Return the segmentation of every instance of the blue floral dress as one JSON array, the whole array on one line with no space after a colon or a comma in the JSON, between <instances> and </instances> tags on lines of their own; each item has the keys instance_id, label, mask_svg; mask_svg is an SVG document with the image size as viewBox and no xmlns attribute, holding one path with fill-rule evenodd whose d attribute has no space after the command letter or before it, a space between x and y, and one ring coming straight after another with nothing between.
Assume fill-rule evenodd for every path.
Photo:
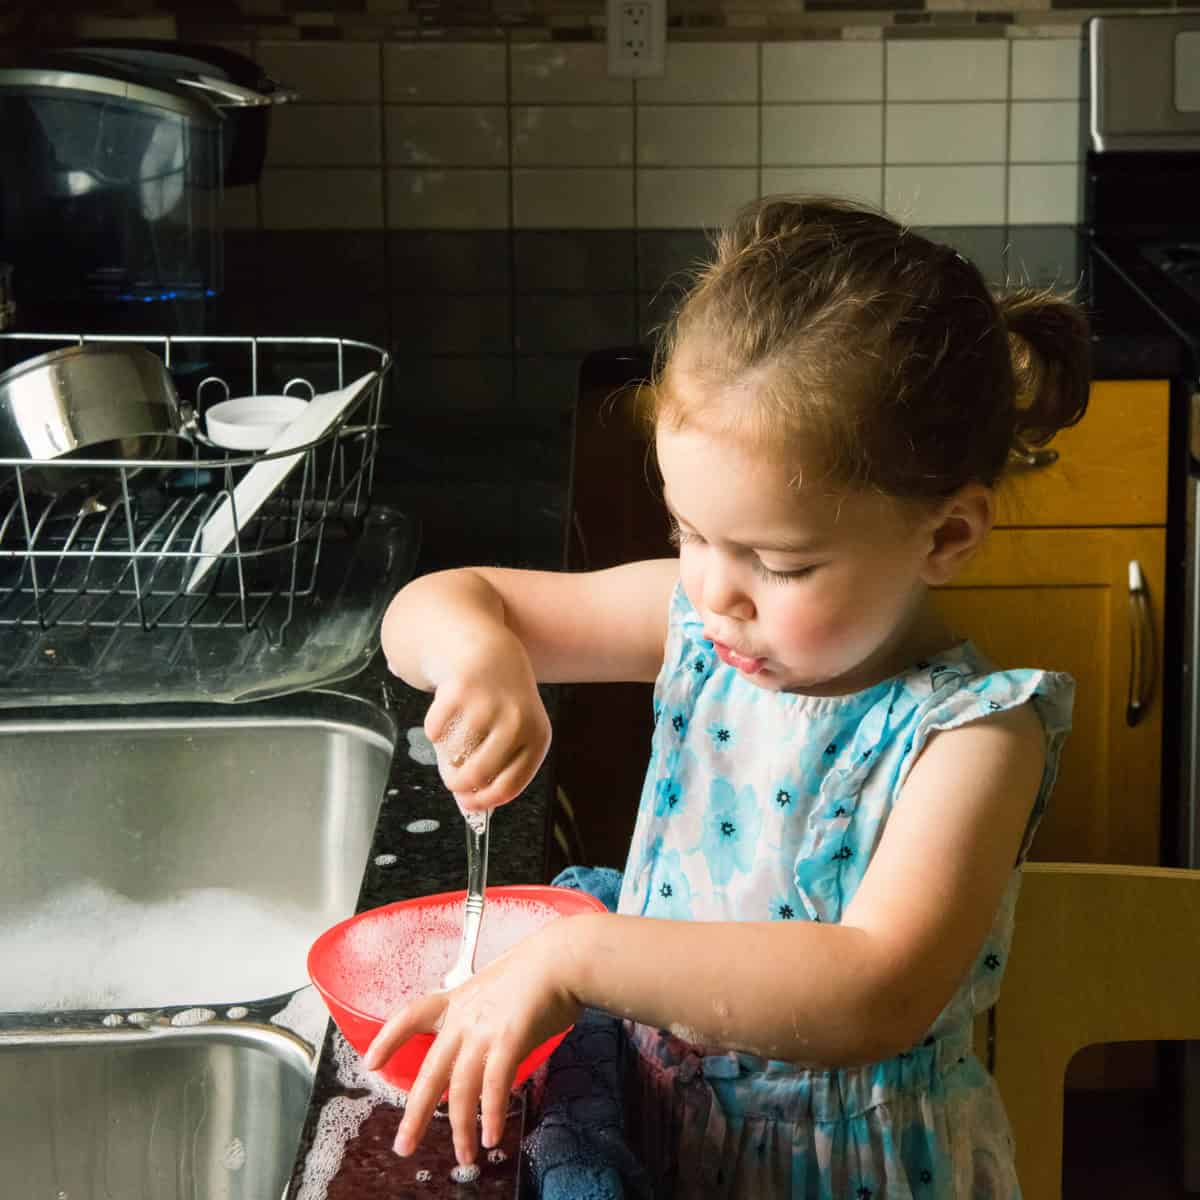
<instances>
[{"instance_id":1,"label":"blue floral dress","mask_svg":"<svg viewBox=\"0 0 1200 1200\"><path fill-rule=\"evenodd\" d=\"M1067 675L1033 670L995 671L968 641L856 694L827 698L773 692L757 687L718 659L681 587L673 592L666 658L655 687L656 733L618 904L621 913L685 920L801 920L838 922L862 879L908 772L930 735L1031 701L1044 722L1047 765L1018 859L992 926L966 978L921 1042L896 1058L867 1066L819 1071L691 1042L687 1031L627 1026L635 1062L625 1085L631 1104L630 1138L652 1178L656 1195L847 1200L953 1200L1018 1196L1009 1126L994 1082L971 1051L972 1019L996 1000L1011 939L1019 871L1054 781L1061 747L1069 728L1074 683Z\"/></svg>"}]
</instances>

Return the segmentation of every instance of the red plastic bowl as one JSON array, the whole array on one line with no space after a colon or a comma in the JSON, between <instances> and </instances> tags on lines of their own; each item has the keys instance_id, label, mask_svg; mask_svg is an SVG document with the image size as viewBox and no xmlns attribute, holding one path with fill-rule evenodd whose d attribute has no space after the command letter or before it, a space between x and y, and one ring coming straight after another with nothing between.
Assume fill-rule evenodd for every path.
<instances>
[{"instance_id":1,"label":"red plastic bowl","mask_svg":"<svg viewBox=\"0 0 1200 1200\"><path fill-rule=\"evenodd\" d=\"M346 1040L363 1056L390 1012L371 1013L354 1006L347 997L356 990L347 985L347 975L362 958L357 958L347 935L365 922L377 920L397 910L457 908L457 928L461 928L461 913L466 890L423 896L364 911L334 925L319 936L310 949L307 960L308 973ZM606 910L602 902L585 892L546 885L491 886L487 890L487 901L503 899L532 901L552 907L561 916ZM435 1035L421 1032L412 1036L396 1050L379 1072L390 1084L409 1091ZM568 1030L564 1030L538 1045L519 1065L513 1087L519 1085L554 1051Z\"/></svg>"}]
</instances>

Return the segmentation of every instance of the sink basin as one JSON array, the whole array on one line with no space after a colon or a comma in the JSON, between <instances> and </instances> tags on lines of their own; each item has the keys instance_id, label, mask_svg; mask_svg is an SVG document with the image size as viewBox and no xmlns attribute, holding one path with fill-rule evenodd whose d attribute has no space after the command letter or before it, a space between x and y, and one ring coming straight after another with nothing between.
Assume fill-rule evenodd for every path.
<instances>
[{"instance_id":1,"label":"sink basin","mask_svg":"<svg viewBox=\"0 0 1200 1200\"><path fill-rule=\"evenodd\" d=\"M0 960L23 968L0 972L0 1012L227 1003L275 995L306 985L305 954L319 932L353 912L387 778L395 734L387 717L371 704L333 693L307 693L242 709L221 706L130 708L117 716L70 709L0 718Z\"/></svg>"},{"instance_id":2,"label":"sink basin","mask_svg":"<svg viewBox=\"0 0 1200 1200\"><path fill-rule=\"evenodd\" d=\"M0 1044L0 1155L6 1180L24 1196L86 1200L279 1200L288 1181L310 1090L311 1068L307 1050L285 1034L265 1031L198 1028L152 1036L102 1033L41 1043Z\"/></svg>"},{"instance_id":3,"label":"sink basin","mask_svg":"<svg viewBox=\"0 0 1200 1200\"><path fill-rule=\"evenodd\" d=\"M306 951L320 932L354 911L389 771L396 731L385 712L362 699L330 692L308 692L247 706L179 704L115 709L10 710L0 716L0 1160L4 1181L20 1181L21 1195L66 1200L279 1200L290 1176L328 1018L306 975Z\"/></svg>"}]
</instances>

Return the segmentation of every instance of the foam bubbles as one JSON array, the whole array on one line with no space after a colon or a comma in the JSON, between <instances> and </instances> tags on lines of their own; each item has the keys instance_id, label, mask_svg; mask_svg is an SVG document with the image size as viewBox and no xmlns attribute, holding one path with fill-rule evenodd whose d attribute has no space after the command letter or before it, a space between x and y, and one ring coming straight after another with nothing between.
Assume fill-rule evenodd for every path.
<instances>
[{"instance_id":1,"label":"foam bubbles","mask_svg":"<svg viewBox=\"0 0 1200 1200\"><path fill-rule=\"evenodd\" d=\"M296 1200L325 1200L329 1185L340 1168L347 1144L358 1134L363 1122L373 1109L374 1103L371 1097L352 1097L336 1096L323 1105L305 1163L304 1173Z\"/></svg>"},{"instance_id":2,"label":"foam bubbles","mask_svg":"<svg viewBox=\"0 0 1200 1200\"><path fill-rule=\"evenodd\" d=\"M213 1009L196 1007L179 1012L173 1015L170 1022L172 1026L179 1027L193 1026L205 1023L215 1018L216 1014Z\"/></svg>"},{"instance_id":3,"label":"foam bubbles","mask_svg":"<svg viewBox=\"0 0 1200 1200\"><path fill-rule=\"evenodd\" d=\"M315 1048L319 1048L323 1042L329 1019L329 1013L315 988L310 985L295 991L285 1007L270 1018L271 1023L288 1029L297 1034Z\"/></svg>"},{"instance_id":4,"label":"foam bubbles","mask_svg":"<svg viewBox=\"0 0 1200 1200\"><path fill-rule=\"evenodd\" d=\"M246 1151L245 1146L241 1139L235 1136L224 1149L222 1156L222 1166L231 1171L238 1171L244 1166L246 1159Z\"/></svg>"},{"instance_id":5,"label":"foam bubbles","mask_svg":"<svg viewBox=\"0 0 1200 1200\"><path fill-rule=\"evenodd\" d=\"M0 962L20 962L23 970L0 972L0 1011L52 1011L68 1009L156 1008L273 995L307 984L306 959L308 948L321 927L321 919L304 910L275 904L226 888L192 889L153 903L136 902L89 879L55 892L37 904L6 910L0 917Z\"/></svg>"},{"instance_id":6,"label":"foam bubbles","mask_svg":"<svg viewBox=\"0 0 1200 1200\"><path fill-rule=\"evenodd\" d=\"M401 908L367 916L349 928L332 955L328 973L331 982L335 982L342 1000L361 1011L383 1017L413 998L438 990L444 977L457 957L463 918L462 902L421 909ZM538 901L500 897L486 901L476 961L479 969L559 915L551 905Z\"/></svg>"},{"instance_id":7,"label":"foam bubbles","mask_svg":"<svg viewBox=\"0 0 1200 1200\"><path fill-rule=\"evenodd\" d=\"M459 1184L465 1184L477 1182L481 1174L481 1168L475 1164L459 1164L450 1170L450 1180Z\"/></svg>"}]
</instances>

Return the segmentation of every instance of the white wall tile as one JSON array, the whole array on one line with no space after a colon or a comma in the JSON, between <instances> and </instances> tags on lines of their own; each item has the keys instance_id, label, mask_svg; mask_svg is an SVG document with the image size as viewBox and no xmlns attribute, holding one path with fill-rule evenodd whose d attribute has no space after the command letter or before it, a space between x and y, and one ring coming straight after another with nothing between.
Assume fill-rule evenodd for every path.
<instances>
[{"instance_id":1,"label":"white wall tile","mask_svg":"<svg viewBox=\"0 0 1200 1200\"><path fill-rule=\"evenodd\" d=\"M382 176L378 169L303 169L275 168L264 171L260 182L263 228L281 230L296 229L381 229L383 225Z\"/></svg>"},{"instance_id":2,"label":"white wall tile","mask_svg":"<svg viewBox=\"0 0 1200 1200\"><path fill-rule=\"evenodd\" d=\"M956 163L1003 163L1006 156L1007 105L997 102L969 103L904 103L887 105L885 146L887 163L933 164Z\"/></svg>"},{"instance_id":3,"label":"white wall tile","mask_svg":"<svg viewBox=\"0 0 1200 1200\"><path fill-rule=\"evenodd\" d=\"M384 96L388 102L489 104L504 102L506 97L506 46L502 43L477 43L403 44L389 43L384 46L383 68Z\"/></svg>"},{"instance_id":4,"label":"white wall tile","mask_svg":"<svg viewBox=\"0 0 1200 1200\"><path fill-rule=\"evenodd\" d=\"M297 103L280 105L271 112L266 162L270 165L336 165L340 166L377 165L381 162L380 109L378 105L317 105Z\"/></svg>"},{"instance_id":5,"label":"white wall tile","mask_svg":"<svg viewBox=\"0 0 1200 1200\"><path fill-rule=\"evenodd\" d=\"M883 42L804 41L762 44L763 102L814 101L870 101L883 99Z\"/></svg>"},{"instance_id":6,"label":"white wall tile","mask_svg":"<svg viewBox=\"0 0 1200 1200\"><path fill-rule=\"evenodd\" d=\"M616 166L632 164L634 131L632 106L513 106L513 163L524 166Z\"/></svg>"},{"instance_id":7,"label":"white wall tile","mask_svg":"<svg viewBox=\"0 0 1200 1200\"><path fill-rule=\"evenodd\" d=\"M883 106L879 104L846 104L840 105L803 104L799 105L763 105L762 156L764 164L879 164L883 156Z\"/></svg>"},{"instance_id":8,"label":"white wall tile","mask_svg":"<svg viewBox=\"0 0 1200 1200\"><path fill-rule=\"evenodd\" d=\"M534 229L619 229L633 227L633 171L629 169L545 169L521 168L513 171L514 223L517 228Z\"/></svg>"},{"instance_id":9,"label":"white wall tile","mask_svg":"<svg viewBox=\"0 0 1200 1200\"><path fill-rule=\"evenodd\" d=\"M259 42L254 56L260 65L283 85L298 90L301 101L308 103L377 101L381 94L380 48L378 44L343 42Z\"/></svg>"},{"instance_id":10,"label":"white wall tile","mask_svg":"<svg viewBox=\"0 0 1200 1200\"><path fill-rule=\"evenodd\" d=\"M1078 38L1030 38L1014 40L1012 47L1012 95L1014 99L1073 99L1081 96L1081 68L1082 40Z\"/></svg>"},{"instance_id":11,"label":"white wall tile","mask_svg":"<svg viewBox=\"0 0 1200 1200\"><path fill-rule=\"evenodd\" d=\"M899 220L916 225L997 225L1005 223L1004 165L978 165L974 166L887 166L885 173L884 209Z\"/></svg>"},{"instance_id":12,"label":"white wall tile","mask_svg":"<svg viewBox=\"0 0 1200 1200\"><path fill-rule=\"evenodd\" d=\"M499 170L425 170L393 169L388 171L388 228L501 229L508 227L508 187L507 172Z\"/></svg>"},{"instance_id":13,"label":"white wall tile","mask_svg":"<svg viewBox=\"0 0 1200 1200\"><path fill-rule=\"evenodd\" d=\"M1043 102L1016 102L1011 105L1009 159L1013 162L1077 162L1080 157L1080 138L1081 108L1077 101L1047 101Z\"/></svg>"},{"instance_id":14,"label":"white wall tile","mask_svg":"<svg viewBox=\"0 0 1200 1200\"><path fill-rule=\"evenodd\" d=\"M764 168L762 172L762 192L764 196L785 193L824 194L862 201L877 207L882 204L882 189L883 169L879 166L819 166L792 168Z\"/></svg>"},{"instance_id":15,"label":"white wall tile","mask_svg":"<svg viewBox=\"0 0 1200 1200\"><path fill-rule=\"evenodd\" d=\"M641 166L755 166L758 161L758 109L754 106L702 106L698 105L663 107L638 105L637 160Z\"/></svg>"},{"instance_id":16,"label":"white wall tile","mask_svg":"<svg viewBox=\"0 0 1200 1200\"><path fill-rule=\"evenodd\" d=\"M508 167L508 116L505 107L433 106L389 106L385 108L387 162L394 165L432 166L439 165Z\"/></svg>"},{"instance_id":17,"label":"white wall tile","mask_svg":"<svg viewBox=\"0 0 1200 1200\"><path fill-rule=\"evenodd\" d=\"M638 103L754 103L758 97L758 45L747 42L725 43L692 43L667 41L664 77L636 79L635 89Z\"/></svg>"},{"instance_id":18,"label":"white wall tile","mask_svg":"<svg viewBox=\"0 0 1200 1200\"><path fill-rule=\"evenodd\" d=\"M511 94L514 102L534 104L557 103L581 104L592 103L622 104L633 102L633 80L609 77L607 70L607 50L603 43L513 43L510 47L511 69Z\"/></svg>"},{"instance_id":19,"label":"white wall tile","mask_svg":"<svg viewBox=\"0 0 1200 1200\"><path fill-rule=\"evenodd\" d=\"M955 39L942 40L902 39L887 42L887 99L898 101L949 100L1002 100L1007 98L1008 44L1006 39Z\"/></svg>"},{"instance_id":20,"label":"white wall tile","mask_svg":"<svg viewBox=\"0 0 1200 1200\"><path fill-rule=\"evenodd\" d=\"M1052 224L1073 223L1079 219L1079 167L1073 164L1047 165L1015 164L1009 168L1009 221L1013 224Z\"/></svg>"},{"instance_id":21,"label":"white wall tile","mask_svg":"<svg viewBox=\"0 0 1200 1200\"><path fill-rule=\"evenodd\" d=\"M730 220L739 208L757 197L757 171L748 169L642 169L637 172L638 201L637 199L638 228L713 228Z\"/></svg>"}]
</instances>

